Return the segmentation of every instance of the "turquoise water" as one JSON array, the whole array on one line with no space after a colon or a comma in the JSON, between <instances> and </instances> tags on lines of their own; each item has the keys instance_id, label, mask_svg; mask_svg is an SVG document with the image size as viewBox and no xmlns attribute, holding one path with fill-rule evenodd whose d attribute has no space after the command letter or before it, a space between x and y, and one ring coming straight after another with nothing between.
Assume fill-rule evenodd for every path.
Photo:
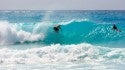
<instances>
[{"instance_id":1,"label":"turquoise water","mask_svg":"<svg viewBox=\"0 0 125 70\"><path fill-rule=\"evenodd\" d=\"M117 11L96 11L92 10L94 11L0 11L0 58L0 69L4 69L2 70L9 69L14 69L18 70L18 67L22 69L46 69L50 70L52 66L52 69L57 70L64 69L73 70L84 70L82 69L88 70L93 69L91 70L96 70L100 69L105 70L109 69L114 70L123 70L124 63L125 59L125 42L124 44L125 38L125 11ZM58 33L53 30L54 25L61 25L61 29ZM121 32L115 31L112 28L113 24L117 24L116 25ZM112 66L108 64L113 64ZM49 66L50 68L46 68Z\"/></svg>"}]
</instances>

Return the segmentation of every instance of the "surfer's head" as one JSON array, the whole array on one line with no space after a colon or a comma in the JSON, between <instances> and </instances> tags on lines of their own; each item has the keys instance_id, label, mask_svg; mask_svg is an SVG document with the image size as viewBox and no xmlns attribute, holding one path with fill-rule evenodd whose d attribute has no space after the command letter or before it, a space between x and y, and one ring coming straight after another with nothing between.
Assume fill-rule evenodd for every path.
<instances>
[{"instance_id":1,"label":"surfer's head","mask_svg":"<svg viewBox=\"0 0 125 70\"><path fill-rule=\"evenodd\" d=\"M56 25L58 26L54 26L53 30L54 28L54 31L58 32L60 30L60 26L62 25Z\"/></svg>"}]
</instances>

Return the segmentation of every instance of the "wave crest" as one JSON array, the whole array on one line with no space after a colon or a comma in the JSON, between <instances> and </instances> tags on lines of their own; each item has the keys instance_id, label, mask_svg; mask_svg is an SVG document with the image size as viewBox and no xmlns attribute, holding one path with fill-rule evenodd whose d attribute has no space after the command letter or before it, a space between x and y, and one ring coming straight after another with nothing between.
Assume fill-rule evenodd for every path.
<instances>
[{"instance_id":1,"label":"wave crest","mask_svg":"<svg viewBox=\"0 0 125 70\"><path fill-rule=\"evenodd\" d=\"M6 44L13 44L17 42L22 42L29 41L33 42L31 41L37 41L42 38L43 40L44 36L43 34L36 34L28 32L21 30L17 30L15 26L7 22L0 22L0 43L1 45Z\"/></svg>"}]
</instances>

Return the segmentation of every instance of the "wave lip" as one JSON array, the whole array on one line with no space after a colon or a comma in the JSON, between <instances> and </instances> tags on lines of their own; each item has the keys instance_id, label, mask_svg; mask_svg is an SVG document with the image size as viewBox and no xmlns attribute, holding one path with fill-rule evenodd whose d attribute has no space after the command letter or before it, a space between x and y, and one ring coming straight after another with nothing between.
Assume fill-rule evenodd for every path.
<instances>
[{"instance_id":1,"label":"wave lip","mask_svg":"<svg viewBox=\"0 0 125 70\"><path fill-rule=\"evenodd\" d=\"M10 64L11 63L24 64L45 63L62 62L91 62L89 63L94 62L103 62L101 63L110 62L124 62L125 60L125 49L115 48L108 48L99 46L95 46L90 44L82 43L83 44L71 45L62 45L58 44L49 46L47 46L40 48L33 48L25 50L20 50L8 49L6 48L0 49L0 58L1 56L0 61L2 63L6 63Z\"/></svg>"},{"instance_id":2,"label":"wave lip","mask_svg":"<svg viewBox=\"0 0 125 70\"><path fill-rule=\"evenodd\" d=\"M65 22L61 22L57 24L62 25L66 25L70 24L74 22L82 22L89 21L89 19L82 19L78 20L72 19L72 20Z\"/></svg>"}]
</instances>

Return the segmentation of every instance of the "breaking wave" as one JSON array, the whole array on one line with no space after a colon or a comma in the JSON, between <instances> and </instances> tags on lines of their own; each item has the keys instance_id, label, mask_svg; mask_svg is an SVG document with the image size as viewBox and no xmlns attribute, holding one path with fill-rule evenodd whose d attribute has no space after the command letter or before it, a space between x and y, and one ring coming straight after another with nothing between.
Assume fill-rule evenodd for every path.
<instances>
[{"instance_id":1,"label":"breaking wave","mask_svg":"<svg viewBox=\"0 0 125 70\"><path fill-rule=\"evenodd\" d=\"M84 20L73 20L66 22L58 22L60 23L49 22L31 23L14 23L4 22L0 22L0 43L1 45L6 44L13 44L17 43L34 42L48 44L77 44L85 42L86 43L90 43L92 44L97 43L95 44L102 43L110 43L108 42L115 43L119 43L124 45L123 41L125 41L125 31L124 24L117 24L119 29L121 30L121 32L117 32L112 30L112 24L110 23L104 23L106 24L92 22L92 21L86 19ZM59 33L54 32L53 27L58 24L62 25L61 26L61 29Z\"/></svg>"},{"instance_id":2,"label":"breaking wave","mask_svg":"<svg viewBox=\"0 0 125 70\"><path fill-rule=\"evenodd\" d=\"M7 44L13 44L17 42L22 42L22 43L26 41L31 41L29 42L37 41L44 37L44 35L42 34L37 34L29 32L27 32L23 30L17 30L17 29L14 25L10 24L7 22L0 22L0 45Z\"/></svg>"},{"instance_id":3,"label":"breaking wave","mask_svg":"<svg viewBox=\"0 0 125 70\"><path fill-rule=\"evenodd\" d=\"M112 62L124 62L125 60L125 49L119 48L108 48L99 46L95 46L90 44L84 43L75 45L74 44L70 45L65 45L55 44L57 45L44 46L40 48L34 48L23 50L19 50L4 48L2 49L1 47L0 52L0 63L4 63L11 64L9 63L25 64L44 63L61 62L80 62L78 61L83 62L107 62L105 61Z\"/></svg>"}]
</instances>

